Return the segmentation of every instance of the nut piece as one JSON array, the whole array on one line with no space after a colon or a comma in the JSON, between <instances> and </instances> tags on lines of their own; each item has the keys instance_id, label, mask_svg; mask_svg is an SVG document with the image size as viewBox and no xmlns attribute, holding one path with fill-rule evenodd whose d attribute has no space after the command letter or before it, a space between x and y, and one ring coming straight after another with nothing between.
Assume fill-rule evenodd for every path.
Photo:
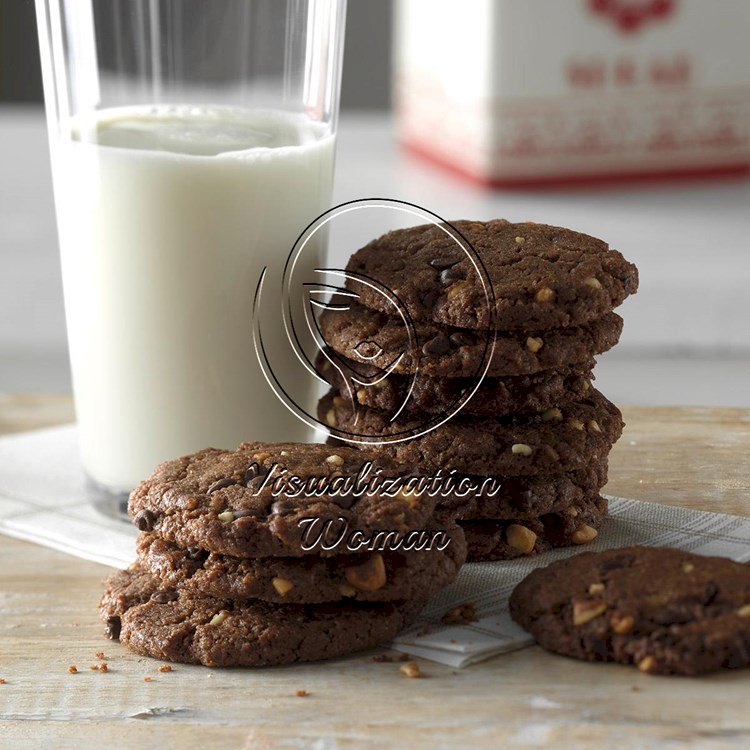
<instances>
[{"instance_id":1,"label":"nut piece","mask_svg":"<svg viewBox=\"0 0 750 750\"><path fill-rule=\"evenodd\" d=\"M398 492L396 496L408 504L410 507L415 508L419 507L421 503L421 496L416 489L410 489L403 487Z\"/></svg>"},{"instance_id":2,"label":"nut piece","mask_svg":"<svg viewBox=\"0 0 750 750\"><path fill-rule=\"evenodd\" d=\"M571 538L574 544L583 544L592 541L598 534L597 530L590 526L583 523L573 534Z\"/></svg>"},{"instance_id":3,"label":"nut piece","mask_svg":"<svg viewBox=\"0 0 750 750\"><path fill-rule=\"evenodd\" d=\"M375 554L365 562L359 565L346 568L344 572L347 582L357 589L364 591L374 591L383 587L387 581L385 566L383 558L381 554Z\"/></svg>"},{"instance_id":4,"label":"nut piece","mask_svg":"<svg viewBox=\"0 0 750 750\"><path fill-rule=\"evenodd\" d=\"M750 604L746 604L741 607L737 610L737 616L744 618L750 618Z\"/></svg>"},{"instance_id":5,"label":"nut piece","mask_svg":"<svg viewBox=\"0 0 750 750\"><path fill-rule=\"evenodd\" d=\"M335 427L337 423L336 417L334 409L329 409L326 415L326 421L329 426Z\"/></svg>"},{"instance_id":6,"label":"nut piece","mask_svg":"<svg viewBox=\"0 0 750 750\"><path fill-rule=\"evenodd\" d=\"M360 404L364 404L366 400L367 396L367 393L365 389L359 389L356 393L356 395L357 399Z\"/></svg>"},{"instance_id":7,"label":"nut piece","mask_svg":"<svg viewBox=\"0 0 750 750\"><path fill-rule=\"evenodd\" d=\"M229 510L218 514L218 519L222 521L229 522L234 520L234 515L233 511Z\"/></svg>"},{"instance_id":8,"label":"nut piece","mask_svg":"<svg viewBox=\"0 0 750 750\"><path fill-rule=\"evenodd\" d=\"M610 620L611 627L617 634L625 634L631 631L635 622L633 616L626 615L614 614Z\"/></svg>"},{"instance_id":9,"label":"nut piece","mask_svg":"<svg viewBox=\"0 0 750 750\"><path fill-rule=\"evenodd\" d=\"M408 678L420 678L423 676L419 667L415 662L408 662L403 664L398 668L401 674Z\"/></svg>"},{"instance_id":10,"label":"nut piece","mask_svg":"<svg viewBox=\"0 0 750 750\"><path fill-rule=\"evenodd\" d=\"M585 278L583 283L588 286L592 288L597 290L602 289L602 283L594 276Z\"/></svg>"},{"instance_id":11,"label":"nut piece","mask_svg":"<svg viewBox=\"0 0 750 750\"><path fill-rule=\"evenodd\" d=\"M525 526L517 524L512 524L507 528L506 535L508 544L515 549L525 554L527 554L533 551L537 538L537 534Z\"/></svg>"},{"instance_id":12,"label":"nut piece","mask_svg":"<svg viewBox=\"0 0 750 750\"><path fill-rule=\"evenodd\" d=\"M556 295L555 291L548 287L543 287L537 291L535 295L535 301L542 303L550 302L554 301Z\"/></svg>"},{"instance_id":13,"label":"nut piece","mask_svg":"<svg viewBox=\"0 0 750 750\"><path fill-rule=\"evenodd\" d=\"M589 587L587 592L591 595L595 595L603 593L605 590L605 584L600 582L596 583L592 583Z\"/></svg>"},{"instance_id":14,"label":"nut piece","mask_svg":"<svg viewBox=\"0 0 750 750\"><path fill-rule=\"evenodd\" d=\"M342 466L344 463L344 459L340 456L336 454L332 454L326 458L326 462L332 465L337 466Z\"/></svg>"},{"instance_id":15,"label":"nut piece","mask_svg":"<svg viewBox=\"0 0 750 750\"><path fill-rule=\"evenodd\" d=\"M543 340L538 337L527 337L526 344L526 348L532 353L536 353L542 348L543 344Z\"/></svg>"},{"instance_id":16,"label":"nut piece","mask_svg":"<svg viewBox=\"0 0 750 750\"><path fill-rule=\"evenodd\" d=\"M586 599L584 600L578 600L573 602L573 625L578 626L583 625L591 621L605 612L607 608L606 602L599 600Z\"/></svg>"},{"instance_id":17,"label":"nut piece","mask_svg":"<svg viewBox=\"0 0 750 750\"><path fill-rule=\"evenodd\" d=\"M449 288L447 294L448 299L453 299L457 296L461 294L464 289L470 286L470 281L462 280L458 281Z\"/></svg>"},{"instance_id":18,"label":"nut piece","mask_svg":"<svg viewBox=\"0 0 750 750\"><path fill-rule=\"evenodd\" d=\"M525 456L529 456L532 454L533 450L530 445L519 443L513 444L511 449L512 453Z\"/></svg>"},{"instance_id":19,"label":"nut piece","mask_svg":"<svg viewBox=\"0 0 750 750\"><path fill-rule=\"evenodd\" d=\"M579 420L570 417L567 421L568 426L572 428L580 431L584 431L584 424Z\"/></svg>"},{"instance_id":20,"label":"nut piece","mask_svg":"<svg viewBox=\"0 0 750 750\"><path fill-rule=\"evenodd\" d=\"M519 245L523 245L526 241L526 239L524 237L518 236L516 237L515 238L515 243Z\"/></svg>"},{"instance_id":21,"label":"nut piece","mask_svg":"<svg viewBox=\"0 0 750 750\"><path fill-rule=\"evenodd\" d=\"M646 656L638 662L637 667L640 671L644 673L648 673L653 671L656 665L656 661L653 656Z\"/></svg>"},{"instance_id":22,"label":"nut piece","mask_svg":"<svg viewBox=\"0 0 750 750\"><path fill-rule=\"evenodd\" d=\"M272 585L279 595L284 596L294 587L294 583L287 579L279 577L274 577L272 580Z\"/></svg>"},{"instance_id":23,"label":"nut piece","mask_svg":"<svg viewBox=\"0 0 750 750\"><path fill-rule=\"evenodd\" d=\"M348 583L343 583L339 585L339 590L340 594L344 597L352 597L356 595L356 589Z\"/></svg>"},{"instance_id":24,"label":"nut piece","mask_svg":"<svg viewBox=\"0 0 750 750\"><path fill-rule=\"evenodd\" d=\"M601 433L602 431L601 427L600 426L597 421L592 419L587 422L587 427L594 432Z\"/></svg>"},{"instance_id":25,"label":"nut piece","mask_svg":"<svg viewBox=\"0 0 750 750\"><path fill-rule=\"evenodd\" d=\"M542 421L557 421L562 420L563 417L560 409L556 407L552 407L544 411L542 415Z\"/></svg>"},{"instance_id":26,"label":"nut piece","mask_svg":"<svg viewBox=\"0 0 750 750\"><path fill-rule=\"evenodd\" d=\"M693 571L695 567L693 563L687 562L685 563L684 563L682 567L682 571L685 573L689 573Z\"/></svg>"},{"instance_id":27,"label":"nut piece","mask_svg":"<svg viewBox=\"0 0 750 750\"><path fill-rule=\"evenodd\" d=\"M212 626L217 626L222 624L229 616L229 611L225 610L221 610L212 617L208 624Z\"/></svg>"},{"instance_id":28,"label":"nut piece","mask_svg":"<svg viewBox=\"0 0 750 750\"><path fill-rule=\"evenodd\" d=\"M333 397L332 401L334 406L337 407L341 407L345 405L347 400L343 397L338 395Z\"/></svg>"}]
</instances>

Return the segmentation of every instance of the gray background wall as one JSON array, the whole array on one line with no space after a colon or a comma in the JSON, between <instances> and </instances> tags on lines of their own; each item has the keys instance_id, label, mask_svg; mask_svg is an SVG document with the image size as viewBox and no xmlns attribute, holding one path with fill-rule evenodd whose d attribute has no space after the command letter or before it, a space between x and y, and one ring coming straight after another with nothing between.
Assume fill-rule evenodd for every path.
<instances>
[{"instance_id":1,"label":"gray background wall","mask_svg":"<svg viewBox=\"0 0 750 750\"><path fill-rule=\"evenodd\" d=\"M346 72L342 84L342 109L384 109L390 105L390 71L392 0L349 0L347 14L347 36L344 68ZM26 102L41 101L41 88L34 5L33 0L0 0L0 102Z\"/></svg>"}]
</instances>

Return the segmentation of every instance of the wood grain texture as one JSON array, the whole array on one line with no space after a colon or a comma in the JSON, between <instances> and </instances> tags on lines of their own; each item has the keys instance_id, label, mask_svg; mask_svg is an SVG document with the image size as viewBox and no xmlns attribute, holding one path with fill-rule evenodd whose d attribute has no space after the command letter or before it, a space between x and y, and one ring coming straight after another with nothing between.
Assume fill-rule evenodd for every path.
<instances>
[{"instance_id":1,"label":"wood grain texture","mask_svg":"<svg viewBox=\"0 0 750 750\"><path fill-rule=\"evenodd\" d=\"M0 537L0 677L8 682L0 687L0 746L12 748L125 747L351 748L355 747L474 748L592 748L668 747L745 748L750 746L750 717L746 711L750 670L696 679L651 677L621 666L585 664L530 648L459 671L422 661L424 680L401 677L397 664L374 664L369 654L311 665L249 670L216 670L176 665L173 672L159 673L159 662L136 656L104 638L95 610L106 568L16 540ZM626 408L627 432L612 454L609 493L706 509L750 514L750 412L742 410ZM6 431L55 422L65 413L64 399L10 398L0 403L0 423ZM108 658L109 673L89 670L102 649ZM295 697L298 688L311 692L307 698ZM78 674L67 673L70 664L78 666Z\"/></svg>"}]
</instances>

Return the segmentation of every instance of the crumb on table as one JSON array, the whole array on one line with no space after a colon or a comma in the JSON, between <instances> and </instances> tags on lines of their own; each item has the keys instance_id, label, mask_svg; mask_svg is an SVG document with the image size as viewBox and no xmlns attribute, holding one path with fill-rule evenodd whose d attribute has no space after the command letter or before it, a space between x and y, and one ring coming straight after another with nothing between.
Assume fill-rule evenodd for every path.
<instances>
[{"instance_id":1,"label":"crumb on table","mask_svg":"<svg viewBox=\"0 0 750 750\"><path fill-rule=\"evenodd\" d=\"M408 678L420 678L423 676L419 667L415 662L408 662L401 665L399 669L400 673L404 676Z\"/></svg>"}]
</instances>

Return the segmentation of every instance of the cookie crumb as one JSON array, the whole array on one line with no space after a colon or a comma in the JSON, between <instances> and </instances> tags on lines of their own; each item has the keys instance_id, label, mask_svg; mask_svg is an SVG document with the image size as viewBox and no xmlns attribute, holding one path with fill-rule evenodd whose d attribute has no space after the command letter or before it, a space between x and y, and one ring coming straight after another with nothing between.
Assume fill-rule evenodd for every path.
<instances>
[{"instance_id":1,"label":"cookie crumb","mask_svg":"<svg viewBox=\"0 0 750 750\"><path fill-rule=\"evenodd\" d=\"M449 610L442 616L441 621L443 624L456 625L468 624L477 621L476 608L474 603L470 602L466 602Z\"/></svg>"},{"instance_id":2,"label":"cookie crumb","mask_svg":"<svg viewBox=\"0 0 750 750\"><path fill-rule=\"evenodd\" d=\"M99 664L98 668L100 672L105 672L105 673L109 671L109 666L105 663L103 662Z\"/></svg>"},{"instance_id":3,"label":"cookie crumb","mask_svg":"<svg viewBox=\"0 0 750 750\"><path fill-rule=\"evenodd\" d=\"M173 668L168 664L164 664L159 667L159 672L165 673L168 672L172 672Z\"/></svg>"},{"instance_id":4,"label":"cookie crumb","mask_svg":"<svg viewBox=\"0 0 750 750\"><path fill-rule=\"evenodd\" d=\"M399 670L402 675L408 678L420 678L423 676L419 667L415 662L407 662L400 667Z\"/></svg>"},{"instance_id":5,"label":"cookie crumb","mask_svg":"<svg viewBox=\"0 0 750 750\"><path fill-rule=\"evenodd\" d=\"M78 670L76 666L74 665L70 665L68 668L68 673L73 674L79 673L78 672Z\"/></svg>"},{"instance_id":6,"label":"cookie crumb","mask_svg":"<svg viewBox=\"0 0 750 750\"><path fill-rule=\"evenodd\" d=\"M377 654L372 657L372 661L378 663L389 663L393 661L392 657L386 654Z\"/></svg>"},{"instance_id":7,"label":"cookie crumb","mask_svg":"<svg viewBox=\"0 0 750 750\"><path fill-rule=\"evenodd\" d=\"M310 693L306 690L301 689L295 691L295 696L298 697L306 697L310 695Z\"/></svg>"},{"instance_id":8,"label":"cookie crumb","mask_svg":"<svg viewBox=\"0 0 750 750\"><path fill-rule=\"evenodd\" d=\"M7 684L7 680L3 678L0 678L0 685L3 685Z\"/></svg>"},{"instance_id":9,"label":"cookie crumb","mask_svg":"<svg viewBox=\"0 0 750 750\"><path fill-rule=\"evenodd\" d=\"M151 677L144 677L144 682L152 682L153 680L153 678Z\"/></svg>"},{"instance_id":10,"label":"cookie crumb","mask_svg":"<svg viewBox=\"0 0 750 750\"><path fill-rule=\"evenodd\" d=\"M104 653L105 652L99 651L97 653L96 651L95 657L100 660L104 660L107 659L107 658Z\"/></svg>"}]
</instances>

